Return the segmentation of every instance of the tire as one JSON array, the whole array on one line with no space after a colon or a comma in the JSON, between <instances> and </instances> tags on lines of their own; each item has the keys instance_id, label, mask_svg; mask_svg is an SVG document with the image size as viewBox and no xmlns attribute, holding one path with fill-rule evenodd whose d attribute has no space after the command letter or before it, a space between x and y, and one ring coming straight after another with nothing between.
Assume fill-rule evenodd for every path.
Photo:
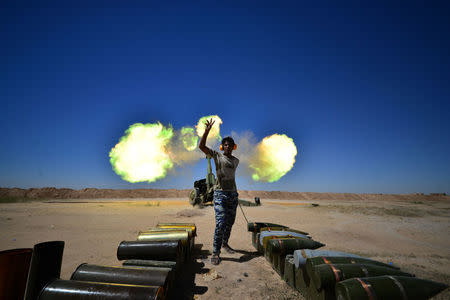
<instances>
[{"instance_id":1,"label":"tire","mask_svg":"<svg viewBox=\"0 0 450 300\"><path fill-rule=\"evenodd\" d=\"M198 198L197 189L192 189L189 195L189 203L194 206L197 204L198 200Z\"/></svg>"}]
</instances>

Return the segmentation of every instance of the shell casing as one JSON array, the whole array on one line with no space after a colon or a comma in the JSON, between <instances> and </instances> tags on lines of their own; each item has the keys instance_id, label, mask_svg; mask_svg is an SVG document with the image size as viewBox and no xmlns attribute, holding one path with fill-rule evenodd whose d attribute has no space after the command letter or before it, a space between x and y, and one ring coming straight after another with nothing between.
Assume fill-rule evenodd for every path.
<instances>
[{"instance_id":1,"label":"shell casing","mask_svg":"<svg viewBox=\"0 0 450 300\"><path fill-rule=\"evenodd\" d=\"M139 232L139 235L144 234L151 234L155 232L164 233L170 233L179 232L181 233L186 232L188 233L189 245L191 251L194 247L195 243L195 238L193 234L192 228L152 228L147 230Z\"/></svg>"},{"instance_id":2,"label":"shell casing","mask_svg":"<svg viewBox=\"0 0 450 300\"><path fill-rule=\"evenodd\" d=\"M23 299L27 281L28 272L30 265L33 250L30 248L22 248L20 249L14 249L2 251L0 253L0 299Z\"/></svg>"},{"instance_id":3,"label":"shell casing","mask_svg":"<svg viewBox=\"0 0 450 300\"><path fill-rule=\"evenodd\" d=\"M148 235L148 240L152 240L153 237L156 240L168 238L176 238L182 240L188 240L189 236L188 232L184 231L171 231L167 232L149 231L140 231L138 235L138 240L140 236L147 237Z\"/></svg>"},{"instance_id":4,"label":"shell casing","mask_svg":"<svg viewBox=\"0 0 450 300\"><path fill-rule=\"evenodd\" d=\"M196 225L193 223L158 223L156 227L159 228L191 228L193 232L193 235L196 236Z\"/></svg>"},{"instance_id":5,"label":"shell casing","mask_svg":"<svg viewBox=\"0 0 450 300\"><path fill-rule=\"evenodd\" d=\"M194 232L192 228L190 227L178 227L176 228L151 228L141 231L144 232L167 232L180 231L184 231L188 232L190 238L194 237Z\"/></svg>"},{"instance_id":6,"label":"shell casing","mask_svg":"<svg viewBox=\"0 0 450 300\"><path fill-rule=\"evenodd\" d=\"M146 286L138 285L120 284L93 282L89 282L57 279L50 282L41 292L39 296L39 300L53 300L76 299L115 299L119 300L132 299L138 300L151 299L155 300L164 299L164 291L163 287L155 286Z\"/></svg>"},{"instance_id":7,"label":"shell casing","mask_svg":"<svg viewBox=\"0 0 450 300\"><path fill-rule=\"evenodd\" d=\"M173 261L181 263L183 262L184 249L183 248L180 240L168 241L122 241L119 245L117 251L117 256L118 260L128 260L132 259L145 260L156 260Z\"/></svg>"},{"instance_id":8,"label":"shell casing","mask_svg":"<svg viewBox=\"0 0 450 300\"><path fill-rule=\"evenodd\" d=\"M147 286L162 286L164 291L170 290L174 278L174 274L170 268L161 268L157 267L147 268L135 268L130 266L118 267L95 265L84 263L79 265L72 275L70 280L90 282L97 282L134 285Z\"/></svg>"},{"instance_id":9,"label":"shell casing","mask_svg":"<svg viewBox=\"0 0 450 300\"><path fill-rule=\"evenodd\" d=\"M190 246L189 243L189 236L187 232L152 232L148 233L140 232L137 239L139 241L169 241L180 240L183 247L187 247Z\"/></svg>"},{"instance_id":10,"label":"shell casing","mask_svg":"<svg viewBox=\"0 0 450 300\"><path fill-rule=\"evenodd\" d=\"M139 260L134 259L130 260L127 260L122 263L123 266L128 267L154 267L165 268L169 268L173 271L177 271L177 262L171 261L148 260Z\"/></svg>"},{"instance_id":11,"label":"shell casing","mask_svg":"<svg viewBox=\"0 0 450 300\"><path fill-rule=\"evenodd\" d=\"M44 242L34 245L28 275L24 298L25 300L38 299L40 293L47 283L56 278L60 278L64 246L65 245L64 241L47 241L49 242Z\"/></svg>"}]
</instances>

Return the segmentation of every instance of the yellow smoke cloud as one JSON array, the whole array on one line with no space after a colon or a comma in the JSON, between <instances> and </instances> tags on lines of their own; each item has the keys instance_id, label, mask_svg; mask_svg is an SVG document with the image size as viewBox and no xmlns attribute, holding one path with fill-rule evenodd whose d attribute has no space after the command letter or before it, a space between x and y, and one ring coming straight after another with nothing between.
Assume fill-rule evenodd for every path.
<instances>
[{"instance_id":1,"label":"yellow smoke cloud","mask_svg":"<svg viewBox=\"0 0 450 300\"><path fill-rule=\"evenodd\" d=\"M223 123L220 117L216 115L210 115L212 116L207 116L200 118L197 125L196 126L197 131L197 135L201 137L203 134L205 130L205 124L206 120L213 119L215 122L208 136L208 139L212 139L214 138L218 140L222 139L221 138L220 135L220 124L222 124Z\"/></svg>"},{"instance_id":2,"label":"yellow smoke cloud","mask_svg":"<svg viewBox=\"0 0 450 300\"><path fill-rule=\"evenodd\" d=\"M170 127L164 127L160 122L153 124L145 124L137 123L132 125L126 130L125 134L114 148L112 148L109 154L110 158L110 162L115 172L125 180L131 182L144 182L142 181L152 182L157 180L166 176L167 171L173 167L173 163L168 152L167 147L173 135L173 129Z\"/></svg>"},{"instance_id":3,"label":"yellow smoke cloud","mask_svg":"<svg viewBox=\"0 0 450 300\"><path fill-rule=\"evenodd\" d=\"M182 127L181 131L180 132L180 140L182 141L183 145L186 150L191 151L195 150L197 148L198 138L194 131L194 128L190 127Z\"/></svg>"},{"instance_id":4,"label":"yellow smoke cloud","mask_svg":"<svg viewBox=\"0 0 450 300\"><path fill-rule=\"evenodd\" d=\"M188 163L195 162L205 157L197 148L199 137L203 135L205 128L205 121L212 118L215 122L208 137L208 142L213 143L221 139L220 134L220 125L224 122L216 115L210 115L200 119L195 127L184 127L176 131L170 126L165 127L161 123L145 124L137 123L132 125L127 129L117 145L112 148L109 154L111 164L115 172L124 180L131 182L152 182L164 178L169 171L173 172L174 166L182 166ZM233 135L238 144L236 155L244 166L244 170L250 174L254 181L273 182L278 180L288 172L294 166L297 149L292 139L285 135L276 134L267 137L257 144L255 138L251 132L247 131L240 135L234 132Z\"/></svg>"},{"instance_id":5,"label":"yellow smoke cloud","mask_svg":"<svg viewBox=\"0 0 450 300\"><path fill-rule=\"evenodd\" d=\"M297 148L291 138L283 134L273 134L273 135L266 137L259 143L249 159L249 166L252 171L252 179L256 181L270 182L274 182L278 180L290 170L291 170L295 162L295 158L297 154Z\"/></svg>"},{"instance_id":6,"label":"yellow smoke cloud","mask_svg":"<svg viewBox=\"0 0 450 300\"><path fill-rule=\"evenodd\" d=\"M213 118L216 121L210 133L211 140L220 136L220 125L223 121L217 116L207 116L200 119L197 126L197 133L194 127L184 127L180 130L175 132L171 126L166 127L159 123L153 123L145 124L137 123L132 125L125 131L125 135L121 137L119 143L112 148L109 154L111 164L114 170L122 179L132 183L139 182L153 182L166 176L168 172L172 170L175 164L179 166L197 161L204 157L202 151L196 151L199 137L198 133L203 134L205 128L204 124L205 120Z\"/></svg>"},{"instance_id":7,"label":"yellow smoke cloud","mask_svg":"<svg viewBox=\"0 0 450 300\"><path fill-rule=\"evenodd\" d=\"M199 137L197 136L193 127L182 127L181 130L175 132L175 138L170 142L168 150L169 151L169 155L174 163L180 166L197 161L203 157L202 152L197 150L198 141Z\"/></svg>"}]
</instances>

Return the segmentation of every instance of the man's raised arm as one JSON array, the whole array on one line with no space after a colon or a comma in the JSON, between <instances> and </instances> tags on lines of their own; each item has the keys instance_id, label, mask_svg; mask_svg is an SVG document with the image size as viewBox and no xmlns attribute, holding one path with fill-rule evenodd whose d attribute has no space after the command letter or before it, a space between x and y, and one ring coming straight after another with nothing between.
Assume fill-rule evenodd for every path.
<instances>
[{"instance_id":1,"label":"man's raised arm","mask_svg":"<svg viewBox=\"0 0 450 300\"><path fill-rule=\"evenodd\" d=\"M206 142L208 134L212 127L215 122L213 119L209 119L211 120L206 120L205 125L205 130L199 144L199 149L207 155L211 156L212 154L212 153L211 149L206 146Z\"/></svg>"}]
</instances>

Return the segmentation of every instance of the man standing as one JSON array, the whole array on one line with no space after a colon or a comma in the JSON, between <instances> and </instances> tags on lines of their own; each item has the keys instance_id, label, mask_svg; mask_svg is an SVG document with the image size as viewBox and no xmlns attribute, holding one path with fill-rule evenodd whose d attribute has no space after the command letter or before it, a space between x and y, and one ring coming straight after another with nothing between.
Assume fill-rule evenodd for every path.
<instances>
[{"instance_id":1,"label":"man standing","mask_svg":"<svg viewBox=\"0 0 450 300\"><path fill-rule=\"evenodd\" d=\"M214 158L216 170L217 178L214 188L214 194L213 199L215 214L216 225L215 229L213 245L213 254L211 258L211 263L215 265L220 264L220 251L222 246L228 253L234 253L234 251L228 244L228 242L235 219L238 202L238 195L235 180L235 175L236 169L240 160L232 155L232 151L236 149L236 145L234 141L231 137L226 137L222 140L220 150L222 150L223 154L217 151L211 149L206 146L207 137L215 121L211 119L205 122L206 127L198 147L206 154Z\"/></svg>"}]
</instances>

